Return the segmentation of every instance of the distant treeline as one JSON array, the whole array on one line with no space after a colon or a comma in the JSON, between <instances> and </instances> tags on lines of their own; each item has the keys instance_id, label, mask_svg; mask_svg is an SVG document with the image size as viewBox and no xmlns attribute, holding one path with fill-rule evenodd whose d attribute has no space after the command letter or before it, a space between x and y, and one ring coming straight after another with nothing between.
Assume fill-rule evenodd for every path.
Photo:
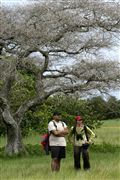
<instances>
[{"instance_id":1,"label":"distant treeline","mask_svg":"<svg viewBox=\"0 0 120 180\"><path fill-rule=\"evenodd\" d=\"M90 99L82 100L72 96L56 95L55 96L48 98L44 104L43 105L36 108L30 109L24 116L24 118L21 125L22 127L22 134L25 136L33 130L39 133L43 133L48 130L47 129L47 125L49 121L50 121L52 117L52 113L55 111L59 111L62 113L62 117L65 122L70 126L74 124L74 117L79 113L87 124L93 128L100 125L101 124L101 120L105 120L109 119L120 118L120 100L119 100L112 96L108 100L104 100L101 96L94 97ZM3 121L0 121L0 136L6 134L6 129L4 124Z\"/></svg>"}]
</instances>

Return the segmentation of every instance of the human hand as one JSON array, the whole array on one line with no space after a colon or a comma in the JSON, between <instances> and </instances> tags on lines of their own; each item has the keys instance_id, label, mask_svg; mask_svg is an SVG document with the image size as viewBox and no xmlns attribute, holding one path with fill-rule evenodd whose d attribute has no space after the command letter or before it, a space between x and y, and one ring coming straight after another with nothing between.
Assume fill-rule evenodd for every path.
<instances>
[{"instance_id":1,"label":"human hand","mask_svg":"<svg viewBox=\"0 0 120 180\"><path fill-rule=\"evenodd\" d=\"M62 134L67 135L68 133L68 129L67 128L63 128L65 129L61 131Z\"/></svg>"},{"instance_id":2,"label":"human hand","mask_svg":"<svg viewBox=\"0 0 120 180\"><path fill-rule=\"evenodd\" d=\"M90 140L88 141L84 142L87 144L95 144Z\"/></svg>"},{"instance_id":3,"label":"human hand","mask_svg":"<svg viewBox=\"0 0 120 180\"><path fill-rule=\"evenodd\" d=\"M91 143L90 139L89 141L85 141L85 144L91 144Z\"/></svg>"}]
</instances>

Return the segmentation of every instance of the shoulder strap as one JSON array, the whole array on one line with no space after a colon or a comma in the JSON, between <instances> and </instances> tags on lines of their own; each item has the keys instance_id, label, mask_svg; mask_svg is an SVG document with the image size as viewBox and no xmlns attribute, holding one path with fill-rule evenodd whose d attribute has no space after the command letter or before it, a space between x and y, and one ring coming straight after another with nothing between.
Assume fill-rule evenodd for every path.
<instances>
[{"instance_id":1,"label":"shoulder strap","mask_svg":"<svg viewBox=\"0 0 120 180\"><path fill-rule=\"evenodd\" d=\"M57 131L57 126L55 122L53 121L52 121L56 129Z\"/></svg>"},{"instance_id":2,"label":"shoulder strap","mask_svg":"<svg viewBox=\"0 0 120 180\"><path fill-rule=\"evenodd\" d=\"M76 131L76 126L74 126L72 132L72 133L74 136L74 141L75 139L77 134Z\"/></svg>"},{"instance_id":3,"label":"shoulder strap","mask_svg":"<svg viewBox=\"0 0 120 180\"><path fill-rule=\"evenodd\" d=\"M64 123L61 121L63 127L64 127Z\"/></svg>"},{"instance_id":4,"label":"shoulder strap","mask_svg":"<svg viewBox=\"0 0 120 180\"><path fill-rule=\"evenodd\" d=\"M84 124L84 129L87 141L89 141L88 133L87 132L87 128Z\"/></svg>"},{"instance_id":5,"label":"shoulder strap","mask_svg":"<svg viewBox=\"0 0 120 180\"><path fill-rule=\"evenodd\" d=\"M57 131L57 126L55 122L53 121L52 121L56 129ZM64 127L64 123L61 121L63 127Z\"/></svg>"},{"instance_id":6,"label":"shoulder strap","mask_svg":"<svg viewBox=\"0 0 120 180\"><path fill-rule=\"evenodd\" d=\"M71 131L72 134L75 134L76 132L76 128L75 125Z\"/></svg>"}]
</instances>

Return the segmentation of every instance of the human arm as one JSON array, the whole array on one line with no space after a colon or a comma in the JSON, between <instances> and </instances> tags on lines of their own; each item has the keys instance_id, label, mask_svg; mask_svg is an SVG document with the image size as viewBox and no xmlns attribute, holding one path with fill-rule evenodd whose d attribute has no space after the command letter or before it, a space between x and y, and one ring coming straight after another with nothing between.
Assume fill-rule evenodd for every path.
<instances>
[{"instance_id":1,"label":"human arm","mask_svg":"<svg viewBox=\"0 0 120 180\"><path fill-rule=\"evenodd\" d=\"M68 134L68 128L64 128L64 130L59 131L61 130L54 130L50 131L53 135L59 137L63 137Z\"/></svg>"},{"instance_id":2,"label":"human arm","mask_svg":"<svg viewBox=\"0 0 120 180\"><path fill-rule=\"evenodd\" d=\"M49 132L55 136L59 137L63 137L68 134L68 129L65 123L63 122L61 122L61 126L62 126L60 129L56 127L58 126L54 123L56 122L51 121L48 125L48 128Z\"/></svg>"},{"instance_id":3,"label":"human arm","mask_svg":"<svg viewBox=\"0 0 120 180\"><path fill-rule=\"evenodd\" d=\"M93 140L95 137L95 133L87 126L86 125L87 132L89 135L89 141L86 142L90 144L91 144Z\"/></svg>"}]
</instances>

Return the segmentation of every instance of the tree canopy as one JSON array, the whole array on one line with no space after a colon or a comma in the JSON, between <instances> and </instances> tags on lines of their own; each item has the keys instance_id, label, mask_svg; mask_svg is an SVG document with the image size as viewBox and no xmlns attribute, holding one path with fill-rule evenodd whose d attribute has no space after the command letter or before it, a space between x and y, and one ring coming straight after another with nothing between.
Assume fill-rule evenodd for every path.
<instances>
[{"instance_id":1,"label":"tree canopy","mask_svg":"<svg viewBox=\"0 0 120 180\"><path fill-rule=\"evenodd\" d=\"M75 1L70 0L68 1L58 1L55 3L52 1L44 3L39 3L13 9L2 7L0 21L1 25L0 38L0 109L4 122L8 125L8 130L10 126L16 131L8 131L12 137L11 132L19 133L16 130L20 124L26 111L41 104L50 96L58 92L69 93L79 92L79 96L86 96L86 93L90 92L94 93L96 91L105 92L112 88L120 88L120 66L117 59L110 60L104 52L100 50L109 48L115 45L116 39L119 33L119 28L120 24L119 15L120 7L119 3L107 1L75 0ZM30 85L26 83L26 88L20 90L24 92L23 94L26 98L22 97L22 100L19 99L19 94L17 97L20 102L15 110L11 105L11 94L15 88L17 93L17 88L23 84L24 80L21 75L27 73L26 78L30 78L29 79L33 89L32 94L29 94ZM14 146L14 150L9 146L9 150L18 151L17 147L18 147L20 143Z\"/></svg>"}]
</instances>

